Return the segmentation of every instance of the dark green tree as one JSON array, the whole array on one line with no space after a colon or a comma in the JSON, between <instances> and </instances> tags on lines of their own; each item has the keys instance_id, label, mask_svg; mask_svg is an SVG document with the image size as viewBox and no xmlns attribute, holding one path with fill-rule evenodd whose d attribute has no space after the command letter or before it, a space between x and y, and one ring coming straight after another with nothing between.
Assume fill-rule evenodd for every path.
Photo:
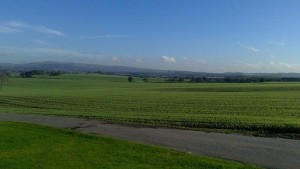
<instances>
[{"instance_id":1,"label":"dark green tree","mask_svg":"<svg viewBox=\"0 0 300 169\"><path fill-rule=\"evenodd\" d=\"M133 77L131 76L128 77L128 82L133 82Z\"/></svg>"},{"instance_id":2,"label":"dark green tree","mask_svg":"<svg viewBox=\"0 0 300 169\"><path fill-rule=\"evenodd\" d=\"M5 73L1 73L0 76L0 92L2 90L3 86L4 83L8 81L9 77L9 74Z\"/></svg>"},{"instance_id":3,"label":"dark green tree","mask_svg":"<svg viewBox=\"0 0 300 169\"><path fill-rule=\"evenodd\" d=\"M148 77L144 77L142 80L145 82L148 82L149 81Z\"/></svg>"}]
</instances>

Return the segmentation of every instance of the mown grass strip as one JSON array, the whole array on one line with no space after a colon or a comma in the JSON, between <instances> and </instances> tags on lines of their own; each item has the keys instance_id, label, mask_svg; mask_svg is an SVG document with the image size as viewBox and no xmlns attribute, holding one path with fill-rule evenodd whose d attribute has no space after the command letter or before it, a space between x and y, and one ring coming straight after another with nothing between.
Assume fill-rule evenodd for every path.
<instances>
[{"instance_id":1,"label":"mown grass strip","mask_svg":"<svg viewBox=\"0 0 300 169\"><path fill-rule=\"evenodd\" d=\"M201 169L222 169L226 168L237 169L247 168L250 169L259 168L254 166L245 164L212 158L198 156L180 152L169 149L162 148L141 144L137 144L125 141L122 141L110 138L94 136L95 135L83 134L72 131L22 123L4 122L0 122L0 168L11 169L16 168L23 169L27 168L34 169L53 168L57 169L70 168L102 168L126 168L130 169L135 168L170 168L181 169L186 168L190 169L194 168Z\"/></svg>"}]
</instances>

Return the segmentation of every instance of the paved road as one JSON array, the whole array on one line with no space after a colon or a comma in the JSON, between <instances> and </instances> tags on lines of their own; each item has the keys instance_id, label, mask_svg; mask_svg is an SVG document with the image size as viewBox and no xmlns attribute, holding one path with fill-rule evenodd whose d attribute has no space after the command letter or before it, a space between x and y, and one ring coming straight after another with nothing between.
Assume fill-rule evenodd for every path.
<instances>
[{"instance_id":1,"label":"paved road","mask_svg":"<svg viewBox=\"0 0 300 169\"><path fill-rule=\"evenodd\" d=\"M152 128L138 128L105 123L100 121L77 118L58 117L50 116L14 114L0 113L0 121L10 121L27 122L63 128L70 128L84 132L93 133L106 136L110 136L127 140L173 148L177 150L189 152L196 154L204 155L214 157L218 157L242 162L255 164L271 168L294 169L300 169L300 140L296 140L277 138L268 138L252 137L237 135L213 133L209 133L194 131L172 129Z\"/></svg>"}]
</instances>

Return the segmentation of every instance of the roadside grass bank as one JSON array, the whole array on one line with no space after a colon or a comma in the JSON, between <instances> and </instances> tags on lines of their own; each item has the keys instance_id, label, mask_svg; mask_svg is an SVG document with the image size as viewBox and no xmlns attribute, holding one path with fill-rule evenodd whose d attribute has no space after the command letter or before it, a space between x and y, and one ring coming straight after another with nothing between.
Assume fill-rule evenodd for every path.
<instances>
[{"instance_id":1,"label":"roadside grass bank","mask_svg":"<svg viewBox=\"0 0 300 169\"><path fill-rule=\"evenodd\" d=\"M0 168L4 168L8 169L13 168L75 168L178 168L197 168L216 169L231 168L235 169L242 168L254 169L260 167L220 159L204 157L175 151L170 149L162 148L143 144L139 144L105 137L101 137L90 134L84 134L74 131L24 123L8 122L0 122Z\"/></svg>"}]
</instances>

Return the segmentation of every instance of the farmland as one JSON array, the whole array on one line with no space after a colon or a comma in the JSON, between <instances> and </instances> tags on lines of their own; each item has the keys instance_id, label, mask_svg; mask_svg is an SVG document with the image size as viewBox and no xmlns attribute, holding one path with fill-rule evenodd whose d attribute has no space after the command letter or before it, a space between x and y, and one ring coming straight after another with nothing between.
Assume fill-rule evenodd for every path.
<instances>
[{"instance_id":1,"label":"farmland","mask_svg":"<svg viewBox=\"0 0 300 169\"><path fill-rule=\"evenodd\" d=\"M166 127L224 129L246 131L258 131L270 133L289 133L300 134L300 83L188 83L162 83L162 79L149 79L149 83L145 83L139 78L134 78L134 82L129 83L126 76L113 76L94 74L65 74L58 76L37 76L33 78L28 78L12 77L5 85L0 93L0 112L22 113L73 116L91 118L114 122Z\"/></svg>"},{"instance_id":2,"label":"farmland","mask_svg":"<svg viewBox=\"0 0 300 169\"><path fill-rule=\"evenodd\" d=\"M104 137L100 137L93 135L83 134L73 131L22 123L0 122L0 168L29 168L33 169L50 168L126 168L178 168L240 168L257 168L254 166L212 158L197 156L172 150L141 144L132 143Z\"/></svg>"}]
</instances>

